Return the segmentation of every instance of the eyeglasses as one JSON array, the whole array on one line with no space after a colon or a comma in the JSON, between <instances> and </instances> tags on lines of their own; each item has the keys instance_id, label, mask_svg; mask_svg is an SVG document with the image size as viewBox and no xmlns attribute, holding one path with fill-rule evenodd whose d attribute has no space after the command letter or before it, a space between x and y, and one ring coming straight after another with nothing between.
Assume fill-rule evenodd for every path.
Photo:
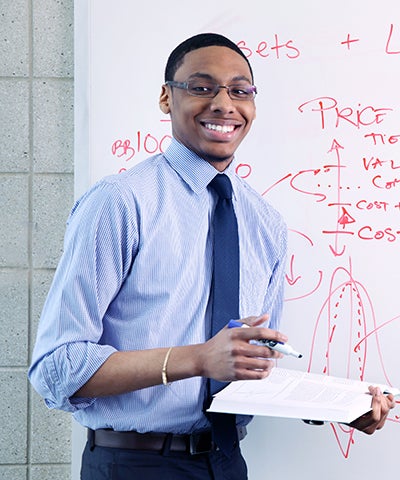
<instances>
[{"instance_id":1,"label":"eyeglasses","mask_svg":"<svg viewBox=\"0 0 400 480\"><path fill-rule=\"evenodd\" d=\"M213 82L199 79L201 80L192 80L187 82L167 81L166 85L177 88L186 90L189 95L205 98L214 98L219 92L220 88L225 88L230 98L234 100L253 100L257 94L257 90L256 86L245 83L226 86L224 85L219 85Z\"/></svg>"}]
</instances>

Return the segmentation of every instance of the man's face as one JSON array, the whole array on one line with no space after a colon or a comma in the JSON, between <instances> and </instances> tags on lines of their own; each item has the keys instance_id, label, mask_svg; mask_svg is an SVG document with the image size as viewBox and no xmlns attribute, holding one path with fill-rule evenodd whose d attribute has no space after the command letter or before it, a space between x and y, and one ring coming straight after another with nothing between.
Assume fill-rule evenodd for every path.
<instances>
[{"instance_id":1,"label":"man's face","mask_svg":"<svg viewBox=\"0 0 400 480\"><path fill-rule=\"evenodd\" d=\"M231 99L226 88L220 88L215 98L205 98L189 95L185 89L168 86L164 86L160 98L160 107L164 113L170 113L172 125L173 136L180 142L222 172L230 163L236 150L248 132L255 117L255 105L254 100L243 100ZM226 47L212 46L198 49L185 55L183 63L176 72L174 81L181 82L206 78L221 86L231 86L239 83L251 85L251 73L246 61L236 52Z\"/></svg>"}]
</instances>

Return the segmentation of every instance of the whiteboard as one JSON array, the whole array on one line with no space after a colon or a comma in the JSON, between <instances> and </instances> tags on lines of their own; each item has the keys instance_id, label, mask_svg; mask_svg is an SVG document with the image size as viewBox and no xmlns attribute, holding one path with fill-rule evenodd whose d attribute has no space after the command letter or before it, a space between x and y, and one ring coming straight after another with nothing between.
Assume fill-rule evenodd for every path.
<instances>
[{"instance_id":1,"label":"whiteboard","mask_svg":"<svg viewBox=\"0 0 400 480\"><path fill-rule=\"evenodd\" d=\"M104 175L123 170L166 148L170 140L170 121L157 107L166 59L176 45L193 34L208 31L223 33L241 46L252 64L258 89L256 122L237 153L238 173L283 214L289 227L289 250L282 331L288 335L293 346L304 354L303 359L283 359L280 366L400 386L398 343L400 336L400 133L400 5L397 0L340 0L328 3L315 0L276 2L241 2L203 0L200 4L176 1L147 3L124 0L82 0L75 2L76 28L76 196ZM383 430L371 436L332 424L314 428L296 420L255 418L243 446L251 480L288 476L313 479L362 478L367 480L397 472L398 439L400 432L400 414L397 406Z\"/></svg>"}]
</instances>

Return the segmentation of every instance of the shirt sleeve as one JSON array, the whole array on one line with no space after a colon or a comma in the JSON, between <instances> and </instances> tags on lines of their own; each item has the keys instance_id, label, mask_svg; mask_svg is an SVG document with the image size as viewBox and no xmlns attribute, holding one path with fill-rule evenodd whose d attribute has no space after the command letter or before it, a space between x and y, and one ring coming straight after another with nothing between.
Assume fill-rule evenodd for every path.
<instances>
[{"instance_id":1,"label":"shirt sleeve","mask_svg":"<svg viewBox=\"0 0 400 480\"><path fill-rule=\"evenodd\" d=\"M284 292L287 251L287 228L282 218L281 217L277 219L279 227L277 230L275 242L276 248L276 252L275 263L273 267L272 273L265 297L264 307L263 311L269 313L270 315L268 327L275 330L279 330L284 300Z\"/></svg>"},{"instance_id":2,"label":"shirt sleeve","mask_svg":"<svg viewBox=\"0 0 400 480\"><path fill-rule=\"evenodd\" d=\"M58 266L42 312L28 377L36 390L42 396L49 407L74 412L91 404L96 399L73 398L74 393L85 384L116 349L111 345L102 344L103 326L103 317L122 284L134 259L138 243L138 221L133 196L126 195L120 188L118 182L103 182L96 185L76 203L68 220L64 244L64 251Z\"/></svg>"}]
</instances>

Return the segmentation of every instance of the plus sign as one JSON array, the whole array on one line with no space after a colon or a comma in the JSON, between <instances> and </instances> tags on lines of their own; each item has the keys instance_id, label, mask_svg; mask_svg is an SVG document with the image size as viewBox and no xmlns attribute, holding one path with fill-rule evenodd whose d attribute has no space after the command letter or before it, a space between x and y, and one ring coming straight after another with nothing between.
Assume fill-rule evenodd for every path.
<instances>
[{"instance_id":1,"label":"plus sign","mask_svg":"<svg viewBox=\"0 0 400 480\"><path fill-rule=\"evenodd\" d=\"M358 39L351 39L350 34L347 34L347 40L340 43L343 45L347 44L347 47L349 51L350 49L350 44L356 42L360 40Z\"/></svg>"}]
</instances>

